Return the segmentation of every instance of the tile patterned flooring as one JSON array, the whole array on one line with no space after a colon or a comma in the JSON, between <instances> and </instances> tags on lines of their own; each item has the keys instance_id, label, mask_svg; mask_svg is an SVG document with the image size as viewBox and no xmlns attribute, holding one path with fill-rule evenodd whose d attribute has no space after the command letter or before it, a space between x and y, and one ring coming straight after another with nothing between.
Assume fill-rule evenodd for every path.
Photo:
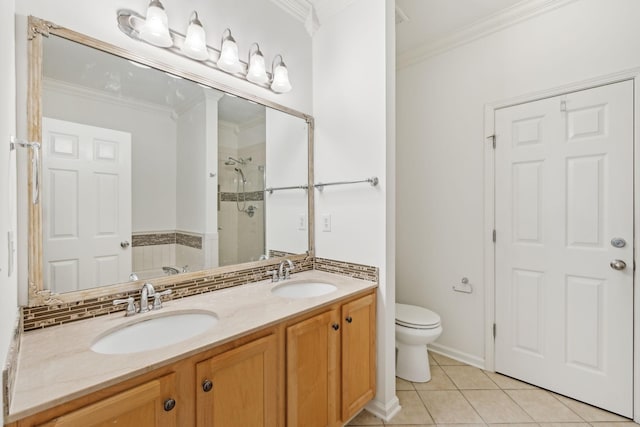
<instances>
[{"instance_id":1,"label":"tile patterned flooring","mask_svg":"<svg viewBox=\"0 0 640 427\"><path fill-rule=\"evenodd\" d=\"M640 427L627 419L580 402L573 400L499 374L484 371L435 353L430 353L432 380L427 383L413 383L397 378L396 388L402 409L390 422L384 422L364 410L350 422L347 426L373 426L392 425L397 427L408 426L443 426L454 425L458 427L486 426L505 427L589 427Z\"/></svg>"}]
</instances>

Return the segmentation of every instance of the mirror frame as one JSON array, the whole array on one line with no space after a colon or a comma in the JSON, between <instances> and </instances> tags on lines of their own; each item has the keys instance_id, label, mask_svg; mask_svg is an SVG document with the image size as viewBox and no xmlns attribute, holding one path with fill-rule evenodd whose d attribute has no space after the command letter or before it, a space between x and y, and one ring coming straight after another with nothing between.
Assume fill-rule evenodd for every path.
<instances>
[{"instance_id":1,"label":"mirror frame","mask_svg":"<svg viewBox=\"0 0 640 427\"><path fill-rule=\"evenodd\" d=\"M27 43L28 68L27 85L27 136L30 141L42 141L42 91L43 69L43 38L53 35L166 72L179 76L183 78L245 99L305 120L308 126L308 187L307 191L308 207L308 249L306 253L289 256L292 261L300 261L315 255L313 170L314 117L218 82L202 75L183 70L174 66L152 58L148 58L129 50L107 43L33 16L28 16ZM124 292L138 289L144 280L100 286L95 288L64 293L54 293L44 288L43 278L42 235L42 213L41 200L36 205L28 201L28 306L55 305ZM159 285L270 265L284 257L265 260L243 263L152 279ZM33 183L33 176L28 173L27 194L31 194ZM30 149L27 156L29 165L33 155Z\"/></svg>"}]
</instances>

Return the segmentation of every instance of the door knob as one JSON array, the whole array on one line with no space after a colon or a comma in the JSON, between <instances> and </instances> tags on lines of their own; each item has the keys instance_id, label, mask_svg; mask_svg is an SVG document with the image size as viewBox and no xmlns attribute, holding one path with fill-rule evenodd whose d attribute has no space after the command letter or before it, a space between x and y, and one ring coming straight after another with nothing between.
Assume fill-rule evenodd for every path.
<instances>
[{"instance_id":1,"label":"door knob","mask_svg":"<svg viewBox=\"0 0 640 427\"><path fill-rule=\"evenodd\" d=\"M617 259L610 262L610 264L611 268L615 270L622 270L626 268L626 264L624 261Z\"/></svg>"},{"instance_id":2,"label":"door knob","mask_svg":"<svg viewBox=\"0 0 640 427\"><path fill-rule=\"evenodd\" d=\"M129 247L130 245L131 244L127 241L122 241L120 244L121 248L125 249Z\"/></svg>"}]
</instances>

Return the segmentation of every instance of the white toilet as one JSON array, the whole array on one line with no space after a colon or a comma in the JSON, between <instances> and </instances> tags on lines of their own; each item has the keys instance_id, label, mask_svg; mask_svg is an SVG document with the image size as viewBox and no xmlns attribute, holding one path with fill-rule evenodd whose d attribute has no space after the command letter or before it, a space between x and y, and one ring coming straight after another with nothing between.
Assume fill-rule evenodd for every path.
<instances>
[{"instance_id":1,"label":"white toilet","mask_svg":"<svg viewBox=\"0 0 640 427\"><path fill-rule=\"evenodd\" d=\"M397 355L396 364L396 375L403 379L414 382L426 382L430 380L431 376L428 358L427 345L437 339L442 334L442 328L440 322L440 316L432 311L422 307L411 305L396 303L396 315L395 326Z\"/></svg>"}]
</instances>

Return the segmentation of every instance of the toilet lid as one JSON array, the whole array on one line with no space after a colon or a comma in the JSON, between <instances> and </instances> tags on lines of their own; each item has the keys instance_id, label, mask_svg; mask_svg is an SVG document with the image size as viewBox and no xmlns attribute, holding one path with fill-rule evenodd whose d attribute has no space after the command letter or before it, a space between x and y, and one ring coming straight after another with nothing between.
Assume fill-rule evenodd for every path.
<instances>
[{"instance_id":1,"label":"toilet lid","mask_svg":"<svg viewBox=\"0 0 640 427\"><path fill-rule=\"evenodd\" d=\"M440 316L432 311L422 307L406 304L396 303L396 323L403 326L422 329L431 328L437 328L440 324Z\"/></svg>"}]
</instances>

